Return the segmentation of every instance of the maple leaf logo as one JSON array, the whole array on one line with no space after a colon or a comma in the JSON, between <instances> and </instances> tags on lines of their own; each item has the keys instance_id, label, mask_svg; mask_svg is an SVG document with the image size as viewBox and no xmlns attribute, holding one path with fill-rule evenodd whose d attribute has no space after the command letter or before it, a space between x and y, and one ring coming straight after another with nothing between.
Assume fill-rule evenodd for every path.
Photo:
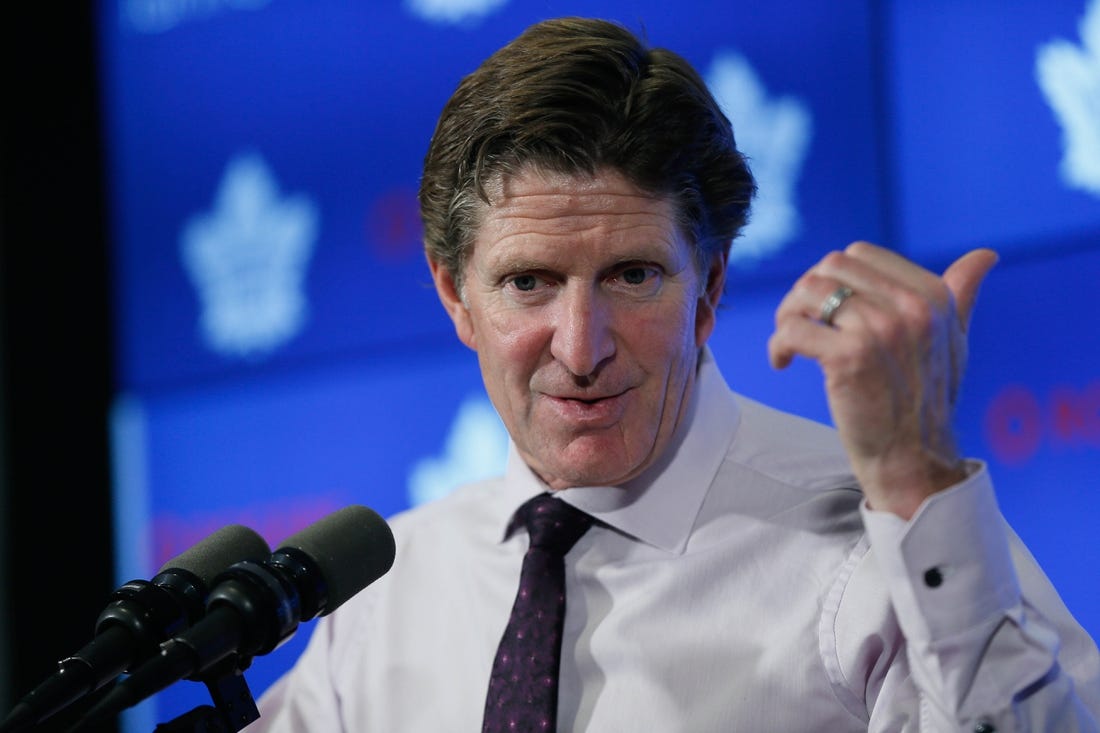
<instances>
[{"instance_id":1,"label":"maple leaf logo","mask_svg":"<svg viewBox=\"0 0 1100 733\"><path fill-rule=\"evenodd\" d=\"M1037 52L1035 72L1038 84L1062 127L1063 156L1060 165L1060 175L1065 185L1100 196L1100 0L1093 0L1079 24L1079 30L1082 43L1078 46L1066 40L1058 39L1042 45Z\"/></svg>"},{"instance_id":2,"label":"maple leaf logo","mask_svg":"<svg viewBox=\"0 0 1100 733\"><path fill-rule=\"evenodd\" d=\"M461 485L500 474L506 464L509 442L509 437L498 415L490 402L482 395L469 397L461 404L450 428L442 454L423 458L412 468L408 480L409 502L414 506L442 497Z\"/></svg>"},{"instance_id":3,"label":"maple leaf logo","mask_svg":"<svg viewBox=\"0 0 1100 733\"><path fill-rule=\"evenodd\" d=\"M730 253L730 263L751 263L779 251L799 233L801 221L796 202L796 188L812 135L812 118L807 104L791 96L769 98L767 91L748 61L738 54L727 52L716 56L705 78L714 96L733 125L738 147L747 158L758 185L758 194L753 204L751 217L741 236L735 241Z\"/></svg>"},{"instance_id":4,"label":"maple leaf logo","mask_svg":"<svg viewBox=\"0 0 1100 733\"><path fill-rule=\"evenodd\" d=\"M229 162L212 211L192 217L185 225L181 236L181 256L202 304L200 327L206 343L214 351L228 356L253 357L264 355L293 337L304 324L307 308L303 285L306 267L315 243L318 215L315 205L303 195L280 198L275 180L260 155L248 152Z\"/></svg>"}]
</instances>

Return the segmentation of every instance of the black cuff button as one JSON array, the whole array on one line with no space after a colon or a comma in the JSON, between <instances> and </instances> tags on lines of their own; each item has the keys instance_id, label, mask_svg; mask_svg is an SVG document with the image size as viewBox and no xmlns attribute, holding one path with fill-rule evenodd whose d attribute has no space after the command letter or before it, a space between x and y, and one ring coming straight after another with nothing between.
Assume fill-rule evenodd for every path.
<instances>
[{"instance_id":1,"label":"black cuff button","mask_svg":"<svg viewBox=\"0 0 1100 733\"><path fill-rule=\"evenodd\" d=\"M925 585L931 588L939 587L943 582L943 574L938 568L934 567L927 570L923 577ZM975 729L975 733L978 733L978 729Z\"/></svg>"}]
</instances>

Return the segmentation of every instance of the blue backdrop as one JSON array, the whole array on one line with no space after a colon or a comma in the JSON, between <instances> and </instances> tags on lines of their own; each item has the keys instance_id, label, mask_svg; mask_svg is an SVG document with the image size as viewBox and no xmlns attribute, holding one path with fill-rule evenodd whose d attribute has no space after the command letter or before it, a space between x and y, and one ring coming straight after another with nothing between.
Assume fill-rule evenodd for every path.
<instances>
[{"instance_id":1,"label":"blue backdrop","mask_svg":"<svg viewBox=\"0 0 1100 733\"><path fill-rule=\"evenodd\" d=\"M694 62L724 105L762 186L752 225L735 247L728 299L712 344L734 389L800 414L828 421L817 368L803 361L778 374L766 366L765 345L775 307L796 276L825 253L860 238L883 243L939 270L971 246L993 246L1004 256L983 290L973 328L973 354L958 419L965 450L990 462L1003 510L1063 593L1067 605L1094 635L1100 635L1100 592L1093 578L1098 556L1092 525L1100 510L1093 477L1100 467L1100 342L1096 335L1100 257L1100 102L1086 81L1100 72L1100 0L891 0L783 0L732 7L729 2L450 0L208 0L110 0L99 5L116 304L118 385L113 425L119 581L151 575L165 561L224 524L240 522L260 530L272 545L319 517L350 503L364 503L387 516L500 467L507 439L483 394L474 356L459 345L434 295L420 246L415 197L420 165L439 110L461 77L534 20L575 13L617 19ZM180 683L128 715L128 727L142 731L209 700L198 683ZM281 649L256 661L247 677L256 696L293 660L308 636L308 624Z\"/></svg>"}]
</instances>

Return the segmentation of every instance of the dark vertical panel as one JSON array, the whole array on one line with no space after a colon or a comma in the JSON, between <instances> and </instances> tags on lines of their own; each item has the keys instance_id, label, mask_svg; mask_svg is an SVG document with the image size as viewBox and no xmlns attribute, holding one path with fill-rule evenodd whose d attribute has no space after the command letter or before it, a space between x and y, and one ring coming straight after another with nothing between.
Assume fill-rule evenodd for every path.
<instances>
[{"instance_id":1,"label":"dark vertical panel","mask_svg":"<svg viewBox=\"0 0 1100 733\"><path fill-rule=\"evenodd\" d=\"M5 573L6 605L0 617L7 646L8 702L12 704L56 670L56 662L90 640L96 620L112 588L111 522L106 411L110 392L108 293L92 3L6 3L2 12L4 67L3 176L3 226L0 265L3 329L3 434L6 460L2 565ZM39 730L62 730L75 708Z\"/></svg>"},{"instance_id":2,"label":"dark vertical panel","mask_svg":"<svg viewBox=\"0 0 1100 733\"><path fill-rule=\"evenodd\" d=\"M7 314L6 301L3 277L0 277L0 507L6 507L0 513L0 537L9 537L8 504L8 473L6 455L7 434L6 429L7 401L7 386L4 348L6 331L5 324ZM12 681L10 667L9 627L7 610L9 606L7 562L7 552L0 559L0 644L0 711L8 711L12 705ZM4 221L4 201L0 199L0 221ZM0 237L0 252L4 252L2 236Z\"/></svg>"}]
</instances>

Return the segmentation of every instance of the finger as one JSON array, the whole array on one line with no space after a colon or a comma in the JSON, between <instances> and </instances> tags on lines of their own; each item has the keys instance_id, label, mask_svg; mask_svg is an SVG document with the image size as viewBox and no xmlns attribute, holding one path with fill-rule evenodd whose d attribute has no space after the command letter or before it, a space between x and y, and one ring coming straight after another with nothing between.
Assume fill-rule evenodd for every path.
<instances>
[{"instance_id":1,"label":"finger","mask_svg":"<svg viewBox=\"0 0 1100 733\"><path fill-rule=\"evenodd\" d=\"M959 318L965 330L969 327L970 319L982 282L999 259L999 255L992 249L980 248L968 252L951 264L945 271L942 278L954 296Z\"/></svg>"},{"instance_id":2,"label":"finger","mask_svg":"<svg viewBox=\"0 0 1100 733\"><path fill-rule=\"evenodd\" d=\"M856 261L862 262L875 269L904 281L926 281L937 276L905 256L894 250L864 241L858 241L850 244L844 249L844 254Z\"/></svg>"},{"instance_id":3,"label":"finger","mask_svg":"<svg viewBox=\"0 0 1100 733\"><path fill-rule=\"evenodd\" d=\"M796 344L807 338L814 338L813 329L824 327L804 318L796 319L788 319L782 323L777 324L777 328L770 337L767 344L769 362L773 369L784 369L790 365L799 351Z\"/></svg>"},{"instance_id":4,"label":"finger","mask_svg":"<svg viewBox=\"0 0 1100 733\"><path fill-rule=\"evenodd\" d=\"M933 293L943 287L938 276L894 251L862 241L852 243L842 252L836 252L824 258L818 266L820 272L837 278L857 291L867 295L877 295L881 300L892 301L903 292L918 293Z\"/></svg>"},{"instance_id":5,"label":"finger","mask_svg":"<svg viewBox=\"0 0 1100 733\"><path fill-rule=\"evenodd\" d=\"M769 362L774 369L783 369L790 365L795 356L799 355L813 359L820 363L829 361L833 355L848 348L847 336L820 322L799 316L788 318L779 323L767 343Z\"/></svg>"},{"instance_id":6,"label":"finger","mask_svg":"<svg viewBox=\"0 0 1100 733\"><path fill-rule=\"evenodd\" d=\"M791 317L799 317L815 319L819 316L821 306L826 297L839 286L838 280L823 276L814 270L810 270L800 277L782 299L775 313L775 320L777 324L781 321Z\"/></svg>"},{"instance_id":7,"label":"finger","mask_svg":"<svg viewBox=\"0 0 1100 733\"><path fill-rule=\"evenodd\" d=\"M775 320L777 324L786 319L794 317L811 319L817 321L821 320L823 307L827 299L843 285L851 288L855 292L835 311L834 324L841 313L850 309L850 300L857 297L863 302L885 310L892 310L891 296L881 297L871 288L867 286L864 278L854 278L858 283L840 280L834 277L823 275L817 267L804 274L786 294L776 309Z\"/></svg>"},{"instance_id":8,"label":"finger","mask_svg":"<svg viewBox=\"0 0 1100 733\"><path fill-rule=\"evenodd\" d=\"M796 281L775 311L776 320L792 315L800 315L806 318L820 319L825 300L841 286L849 287L864 300L879 307L890 308L893 301L905 286L867 264L855 260L843 252L832 252L825 255L823 259L808 270Z\"/></svg>"}]
</instances>

